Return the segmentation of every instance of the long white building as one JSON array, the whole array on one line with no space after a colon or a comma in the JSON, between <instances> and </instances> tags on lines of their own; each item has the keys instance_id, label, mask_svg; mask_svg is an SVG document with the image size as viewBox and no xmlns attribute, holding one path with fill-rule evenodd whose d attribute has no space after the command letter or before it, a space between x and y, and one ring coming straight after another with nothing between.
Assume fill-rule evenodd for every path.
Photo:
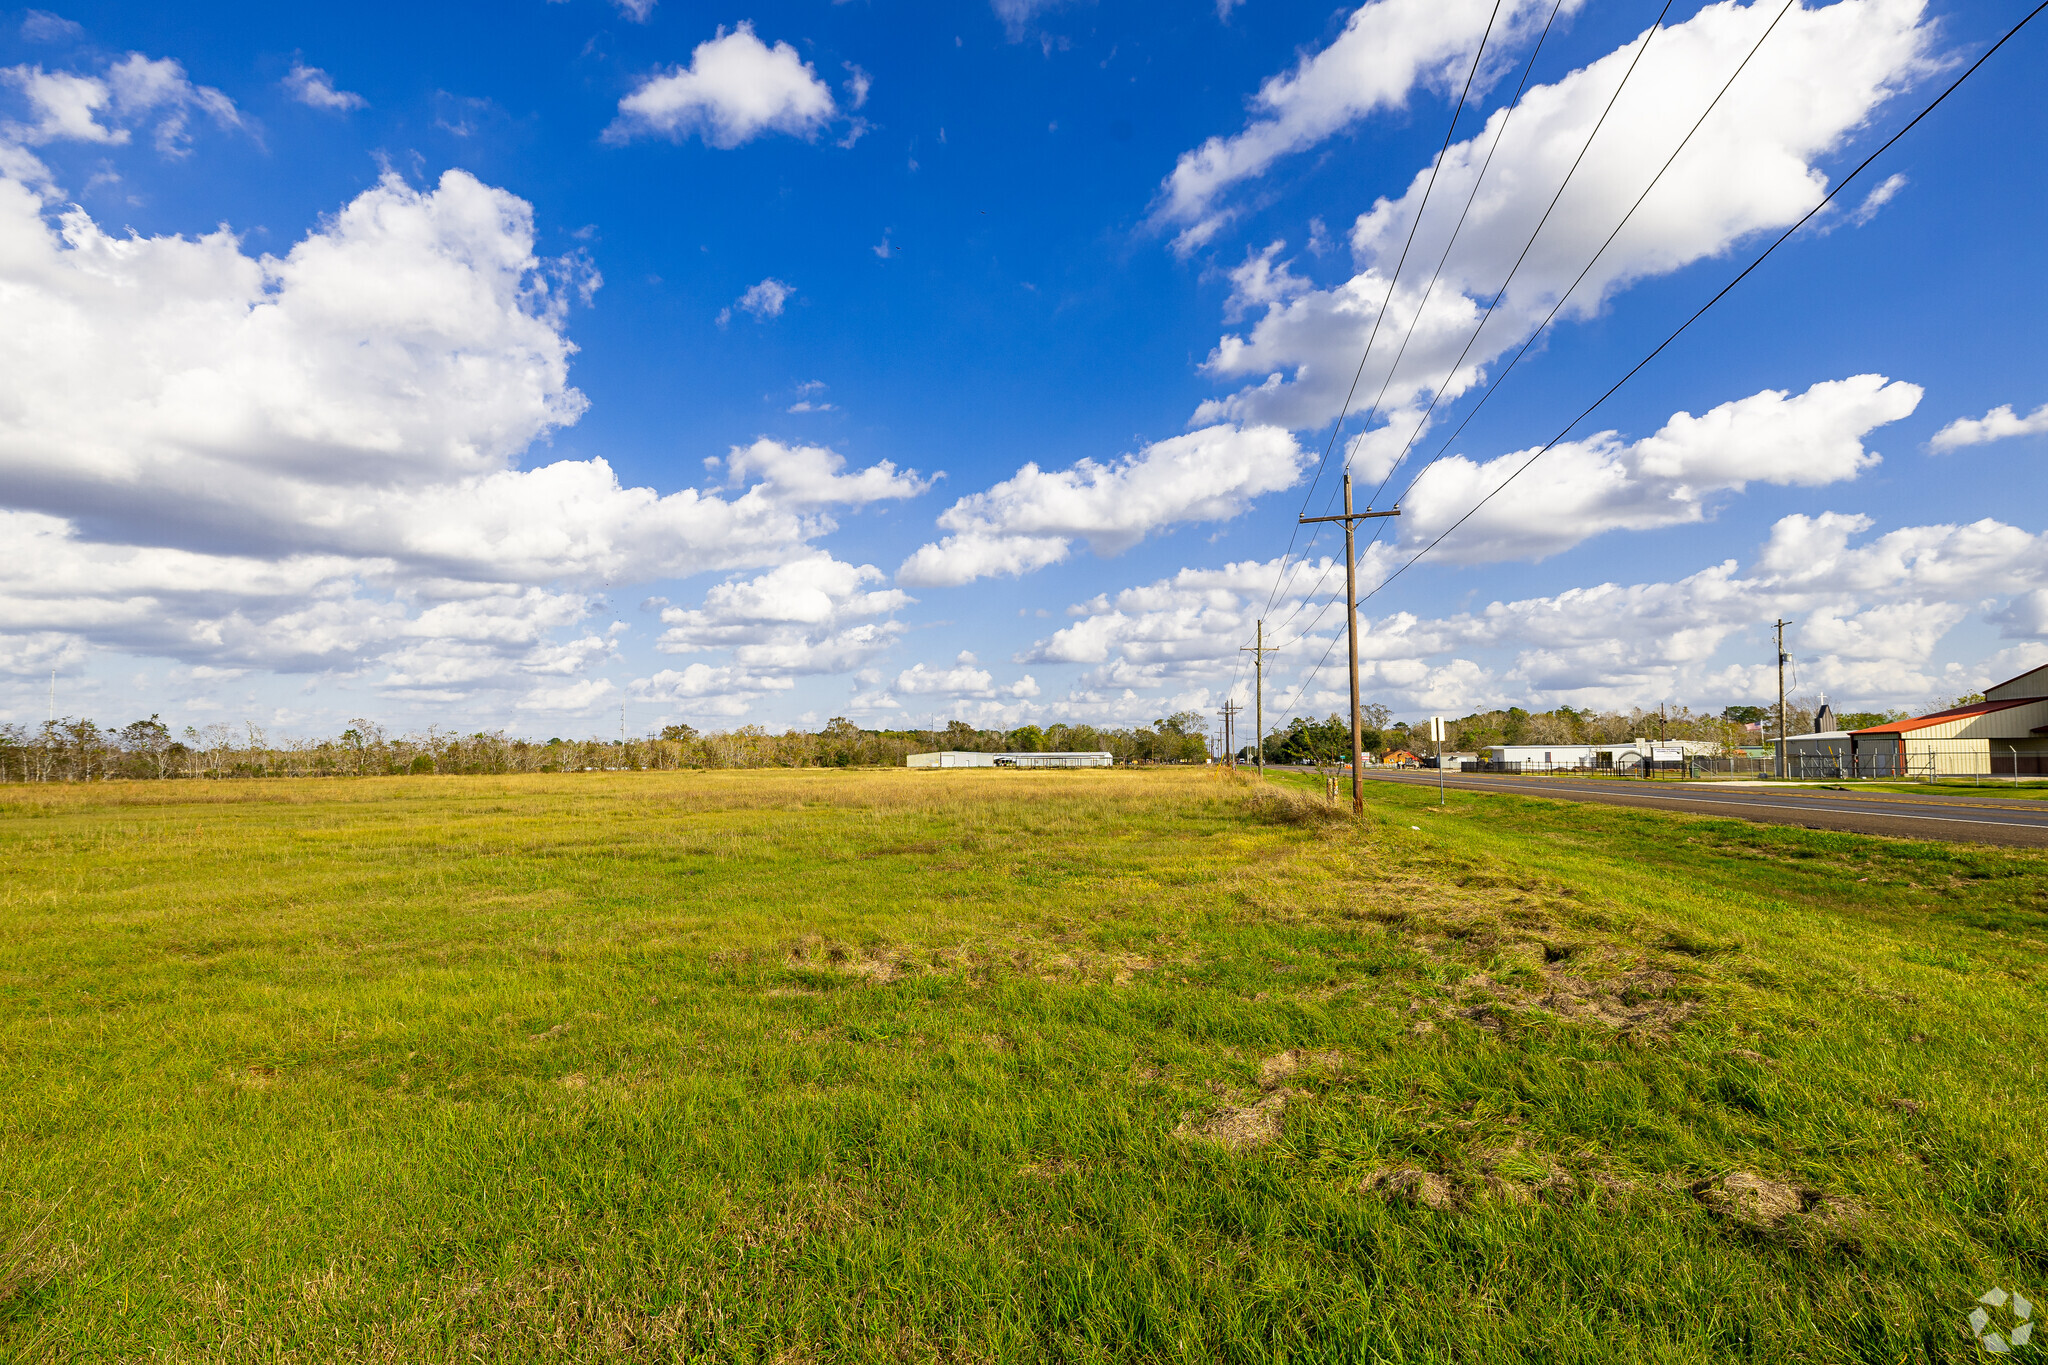
<instances>
[{"instance_id":1,"label":"long white building","mask_svg":"<svg viewBox=\"0 0 2048 1365\"><path fill-rule=\"evenodd\" d=\"M906 765L912 769L971 768L1089 768L1113 766L1113 755L1108 751L1072 751L996 753L972 751L942 751L931 753L908 755Z\"/></svg>"},{"instance_id":2,"label":"long white building","mask_svg":"<svg viewBox=\"0 0 2048 1365\"><path fill-rule=\"evenodd\" d=\"M1518 763L1533 768L1547 767L1600 769L1615 768L1626 770L1639 767L1646 758L1654 764L1684 763L1689 757L1718 751L1718 746L1704 741L1680 740L1652 740L1640 738L1629 741L1598 744L1539 744L1491 746L1486 753L1491 763Z\"/></svg>"}]
</instances>

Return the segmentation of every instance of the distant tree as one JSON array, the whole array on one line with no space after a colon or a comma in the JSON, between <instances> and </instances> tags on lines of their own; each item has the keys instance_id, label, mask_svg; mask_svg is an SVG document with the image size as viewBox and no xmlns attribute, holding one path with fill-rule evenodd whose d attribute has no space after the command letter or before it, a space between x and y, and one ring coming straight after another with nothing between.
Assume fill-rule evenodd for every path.
<instances>
[{"instance_id":1,"label":"distant tree","mask_svg":"<svg viewBox=\"0 0 2048 1365\"><path fill-rule=\"evenodd\" d=\"M1326 772L1333 771L1349 759L1349 721L1333 714L1321 722L1302 716L1293 717L1284 730L1277 728L1267 736L1267 762L1314 766Z\"/></svg>"},{"instance_id":2,"label":"distant tree","mask_svg":"<svg viewBox=\"0 0 2048 1365\"><path fill-rule=\"evenodd\" d=\"M817 738L818 761L824 766L849 767L860 760L864 737L862 731L845 717L832 717Z\"/></svg>"},{"instance_id":3,"label":"distant tree","mask_svg":"<svg viewBox=\"0 0 2048 1365\"><path fill-rule=\"evenodd\" d=\"M1770 713L1766 707L1751 705L1731 705L1723 708L1720 719L1738 725L1758 724L1764 721Z\"/></svg>"},{"instance_id":4,"label":"distant tree","mask_svg":"<svg viewBox=\"0 0 2048 1365\"><path fill-rule=\"evenodd\" d=\"M147 720L138 720L123 728L119 733L120 745L141 764L150 776L161 780L167 775L166 762L173 744L171 732L156 713Z\"/></svg>"},{"instance_id":5,"label":"distant tree","mask_svg":"<svg viewBox=\"0 0 2048 1365\"><path fill-rule=\"evenodd\" d=\"M1103 750L1107 745L1101 733L1091 726L1061 723L1048 726L1045 732L1047 750L1065 752L1090 752Z\"/></svg>"},{"instance_id":6,"label":"distant tree","mask_svg":"<svg viewBox=\"0 0 2048 1365\"><path fill-rule=\"evenodd\" d=\"M1837 725L1844 730L1858 730L1909 718L1909 713L1902 710L1891 711L1869 711L1841 713L1837 718Z\"/></svg>"},{"instance_id":7,"label":"distant tree","mask_svg":"<svg viewBox=\"0 0 2048 1365\"><path fill-rule=\"evenodd\" d=\"M1047 749L1045 733L1036 725L1025 725L1009 732L1007 739L1008 746L1012 752L1043 752Z\"/></svg>"},{"instance_id":8,"label":"distant tree","mask_svg":"<svg viewBox=\"0 0 2048 1365\"><path fill-rule=\"evenodd\" d=\"M1955 697L1948 705L1952 707L1963 707L1982 703L1987 699L1982 692L1971 692Z\"/></svg>"}]
</instances>

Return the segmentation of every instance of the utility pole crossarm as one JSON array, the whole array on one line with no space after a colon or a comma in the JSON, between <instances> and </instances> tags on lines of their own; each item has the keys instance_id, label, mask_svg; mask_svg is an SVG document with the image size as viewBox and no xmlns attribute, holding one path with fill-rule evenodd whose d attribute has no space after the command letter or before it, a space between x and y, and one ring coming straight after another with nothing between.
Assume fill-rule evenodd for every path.
<instances>
[{"instance_id":1,"label":"utility pole crossarm","mask_svg":"<svg viewBox=\"0 0 2048 1365\"><path fill-rule=\"evenodd\" d=\"M1298 524L1349 522L1360 520L1401 516L1401 510L1397 507L1391 510L1381 511L1368 510L1361 512L1319 517L1302 517L1298 519Z\"/></svg>"}]
</instances>

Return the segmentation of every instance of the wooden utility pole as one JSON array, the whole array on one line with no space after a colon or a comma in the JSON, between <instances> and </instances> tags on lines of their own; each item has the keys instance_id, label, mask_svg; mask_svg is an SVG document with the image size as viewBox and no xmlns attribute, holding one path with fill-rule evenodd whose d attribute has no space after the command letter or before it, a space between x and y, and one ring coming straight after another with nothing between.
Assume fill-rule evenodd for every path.
<instances>
[{"instance_id":1,"label":"wooden utility pole","mask_svg":"<svg viewBox=\"0 0 2048 1365\"><path fill-rule=\"evenodd\" d=\"M1234 769L1236 765L1234 733L1234 719L1243 707L1239 704L1229 700L1218 710L1223 719L1223 726L1225 761L1228 766Z\"/></svg>"},{"instance_id":2,"label":"wooden utility pole","mask_svg":"<svg viewBox=\"0 0 2048 1365\"><path fill-rule=\"evenodd\" d=\"M1777 776L1782 780L1788 776L1786 769L1787 756L1786 745L1786 704L1784 671L1788 656L1784 648L1784 629L1790 622L1780 619L1775 622L1778 684L1777 731Z\"/></svg>"},{"instance_id":3,"label":"wooden utility pole","mask_svg":"<svg viewBox=\"0 0 2048 1365\"><path fill-rule=\"evenodd\" d=\"M1254 652L1255 671L1255 761L1259 777L1262 782L1264 776L1263 679L1263 656L1267 649L1263 644L1263 620L1259 620L1257 624L1256 645L1249 647L1240 647L1240 652Z\"/></svg>"},{"instance_id":4,"label":"wooden utility pole","mask_svg":"<svg viewBox=\"0 0 2048 1365\"><path fill-rule=\"evenodd\" d=\"M1349 639L1350 689L1351 697L1351 759L1354 814L1363 816L1361 709L1359 667L1355 535L1355 523L1360 520L1400 516L1399 506L1386 511L1353 512L1351 476L1347 471L1343 478L1344 512L1341 516L1299 518L1299 524L1341 522L1344 526L1346 570L1347 627Z\"/></svg>"}]
</instances>

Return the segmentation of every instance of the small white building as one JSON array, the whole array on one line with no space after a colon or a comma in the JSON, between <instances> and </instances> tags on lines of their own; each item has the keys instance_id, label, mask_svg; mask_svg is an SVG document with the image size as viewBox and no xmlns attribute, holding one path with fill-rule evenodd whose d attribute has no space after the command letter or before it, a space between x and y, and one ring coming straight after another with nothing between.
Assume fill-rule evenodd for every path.
<instances>
[{"instance_id":1,"label":"small white building","mask_svg":"<svg viewBox=\"0 0 2048 1365\"><path fill-rule=\"evenodd\" d=\"M1597 767L1595 745L1548 744L1492 746L1487 752L1489 761L1496 764L1513 763L1544 767Z\"/></svg>"},{"instance_id":2,"label":"small white building","mask_svg":"<svg viewBox=\"0 0 2048 1365\"><path fill-rule=\"evenodd\" d=\"M943 751L908 755L906 762L911 769L970 768L1104 768L1113 766L1113 755L1108 751L1071 751L996 753L972 751Z\"/></svg>"}]
</instances>

